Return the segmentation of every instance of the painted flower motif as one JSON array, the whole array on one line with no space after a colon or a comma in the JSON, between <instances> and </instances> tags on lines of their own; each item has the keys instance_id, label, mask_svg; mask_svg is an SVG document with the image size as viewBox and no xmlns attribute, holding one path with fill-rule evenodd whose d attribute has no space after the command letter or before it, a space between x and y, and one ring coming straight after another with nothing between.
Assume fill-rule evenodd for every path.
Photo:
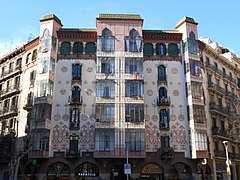
<instances>
[{"instance_id":1,"label":"painted flower motif","mask_svg":"<svg viewBox=\"0 0 240 180\"><path fill-rule=\"evenodd\" d=\"M91 96L93 94L93 90L91 89L87 89L86 92L87 95Z\"/></svg>"},{"instance_id":2,"label":"painted flower motif","mask_svg":"<svg viewBox=\"0 0 240 180\"><path fill-rule=\"evenodd\" d=\"M83 80L83 84L87 84L89 82L85 80L84 82Z\"/></svg>"},{"instance_id":3,"label":"painted flower motif","mask_svg":"<svg viewBox=\"0 0 240 180\"><path fill-rule=\"evenodd\" d=\"M81 119L85 121L86 119L87 121L88 117L86 114L82 114Z\"/></svg>"},{"instance_id":4,"label":"painted flower motif","mask_svg":"<svg viewBox=\"0 0 240 180\"><path fill-rule=\"evenodd\" d=\"M145 115L145 120L148 121L150 120L150 116L149 115Z\"/></svg>"},{"instance_id":5,"label":"painted flower motif","mask_svg":"<svg viewBox=\"0 0 240 180\"><path fill-rule=\"evenodd\" d=\"M149 89L148 91L147 89L147 94L148 96L152 96L153 94L153 90Z\"/></svg>"},{"instance_id":6,"label":"painted flower motif","mask_svg":"<svg viewBox=\"0 0 240 180\"><path fill-rule=\"evenodd\" d=\"M170 120L173 121L177 120L176 119L176 115L175 114L171 114L170 116Z\"/></svg>"},{"instance_id":7,"label":"painted flower motif","mask_svg":"<svg viewBox=\"0 0 240 180\"><path fill-rule=\"evenodd\" d=\"M93 68L92 67L88 67L87 70L87 72L92 72L93 70Z\"/></svg>"},{"instance_id":8,"label":"painted flower motif","mask_svg":"<svg viewBox=\"0 0 240 180\"><path fill-rule=\"evenodd\" d=\"M158 119L158 115L153 115L152 118L153 121L157 121Z\"/></svg>"},{"instance_id":9,"label":"painted flower motif","mask_svg":"<svg viewBox=\"0 0 240 180\"><path fill-rule=\"evenodd\" d=\"M63 73L67 72L68 68L64 66L61 68L61 70Z\"/></svg>"},{"instance_id":10,"label":"painted flower motif","mask_svg":"<svg viewBox=\"0 0 240 180\"><path fill-rule=\"evenodd\" d=\"M178 73L178 69L176 68L172 68L171 70L172 74L177 74Z\"/></svg>"},{"instance_id":11,"label":"painted flower motif","mask_svg":"<svg viewBox=\"0 0 240 180\"><path fill-rule=\"evenodd\" d=\"M61 118L60 114L55 114L54 116L54 120L58 121L58 120L62 119Z\"/></svg>"},{"instance_id":12,"label":"painted flower motif","mask_svg":"<svg viewBox=\"0 0 240 180\"><path fill-rule=\"evenodd\" d=\"M62 117L63 120L66 121L69 119L69 115L68 114L64 114Z\"/></svg>"},{"instance_id":13,"label":"painted flower motif","mask_svg":"<svg viewBox=\"0 0 240 180\"><path fill-rule=\"evenodd\" d=\"M152 85L155 85L157 83L154 81L152 81Z\"/></svg>"},{"instance_id":14,"label":"painted flower motif","mask_svg":"<svg viewBox=\"0 0 240 180\"><path fill-rule=\"evenodd\" d=\"M173 90L173 94L174 96L178 96L179 95L179 91L177 90Z\"/></svg>"},{"instance_id":15,"label":"painted flower motif","mask_svg":"<svg viewBox=\"0 0 240 180\"><path fill-rule=\"evenodd\" d=\"M178 119L181 121L185 120L184 119L184 115L183 114L179 114Z\"/></svg>"},{"instance_id":16,"label":"painted flower motif","mask_svg":"<svg viewBox=\"0 0 240 180\"><path fill-rule=\"evenodd\" d=\"M63 95L67 92L66 91L65 89L61 89L60 92L61 95Z\"/></svg>"},{"instance_id":17,"label":"painted flower motif","mask_svg":"<svg viewBox=\"0 0 240 180\"><path fill-rule=\"evenodd\" d=\"M152 69L150 68L146 68L146 72L148 73L152 73Z\"/></svg>"}]
</instances>

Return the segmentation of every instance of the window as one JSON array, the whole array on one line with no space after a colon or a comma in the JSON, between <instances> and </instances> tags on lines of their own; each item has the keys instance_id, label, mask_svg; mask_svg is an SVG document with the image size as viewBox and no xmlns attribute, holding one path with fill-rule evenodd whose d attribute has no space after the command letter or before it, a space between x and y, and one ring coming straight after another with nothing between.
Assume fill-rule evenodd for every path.
<instances>
[{"instance_id":1,"label":"window","mask_svg":"<svg viewBox=\"0 0 240 180\"><path fill-rule=\"evenodd\" d=\"M113 80L102 80L104 81L99 80L98 82L97 80L96 89L96 97L110 98L114 98L115 90L115 84Z\"/></svg>"},{"instance_id":2,"label":"window","mask_svg":"<svg viewBox=\"0 0 240 180\"><path fill-rule=\"evenodd\" d=\"M165 66L161 65L158 67L158 81L167 81L166 68Z\"/></svg>"},{"instance_id":3,"label":"window","mask_svg":"<svg viewBox=\"0 0 240 180\"><path fill-rule=\"evenodd\" d=\"M73 108L71 109L70 110L70 123L69 128L72 129L78 129L80 124L80 112L78 108Z\"/></svg>"},{"instance_id":4,"label":"window","mask_svg":"<svg viewBox=\"0 0 240 180\"><path fill-rule=\"evenodd\" d=\"M161 147L166 148L170 148L170 142L169 144L170 140L169 136L163 135L165 136L161 136Z\"/></svg>"},{"instance_id":5,"label":"window","mask_svg":"<svg viewBox=\"0 0 240 180\"><path fill-rule=\"evenodd\" d=\"M85 54L96 54L96 46L94 42L88 42L86 43Z\"/></svg>"},{"instance_id":6,"label":"window","mask_svg":"<svg viewBox=\"0 0 240 180\"><path fill-rule=\"evenodd\" d=\"M4 99L3 106L3 112L8 112L9 110L10 99L6 99L5 101Z\"/></svg>"},{"instance_id":7,"label":"window","mask_svg":"<svg viewBox=\"0 0 240 180\"><path fill-rule=\"evenodd\" d=\"M195 137L196 147L195 145L197 151L198 150L205 151L209 150L207 148L207 143L208 145L207 140L207 135L205 131L199 130L197 132L196 130Z\"/></svg>"},{"instance_id":8,"label":"window","mask_svg":"<svg viewBox=\"0 0 240 180\"><path fill-rule=\"evenodd\" d=\"M225 126L223 118L221 121L220 119L220 129L223 131L225 131Z\"/></svg>"},{"instance_id":9,"label":"window","mask_svg":"<svg viewBox=\"0 0 240 180\"><path fill-rule=\"evenodd\" d=\"M160 129L164 129L169 128L169 110L165 109L161 109L159 114L160 118L159 124L160 122L159 127Z\"/></svg>"},{"instance_id":10,"label":"window","mask_svg":"<svg viewBox=\"0 0 240 180\"><path fill-rule=\"evenodd\" d=\"M50 33L48 29L45 29L43 33L43 35L40 40L40 43L39 52L44 53L48 52L50 49L50 45L51 37Z\"/></svg>"},{"instance_id":11,"label":"window","mask_svg":"<svg viewBox=\"0 0 240 180\"><path fill-rule=\"evenodd\" d=\"M126 97L143 97L143 81L141 80L137 81L133 80L127 80L125 84L126 84L125 92Z\"/></svg>"},{"instance_id":12,"label":"window","mask_svg":"<svg viewBox=\"0 0 240 180\"><path fill-rule=\"evenodd\" d=\"M70 54L71 50L71 43L69 42L62 42L60 50L60 54L65 55L66 55Z\"/></svg>"},{"instance_id":13,"label":"window","mask_svg":"<svg viewBox=\"0 0 240 180\"><path fill-rule=\"evenodd\" d=\"M166 54L166 45L162 43L157 43L156 46L156 55L163 56L167 55Z\"/></svg>"},{"instance_id":14,"label":"window","mask_svg":"<svg viewBox=\"0 0 240 180\"><path fill-rule=\"evenodd\" d=\"M72 64L72 79L75 80L81 80L81 64Z\"/></svg>"},{"instance_id":15,"label":"window","mask_svg":"<svg viewBox=\"0 0 240 180\"><path fill-rule=\"evenodd\" d=\"M126 58L125 61L125 73L128 74L134 74L136 73L141 74L143 71L143 59L141 58Z\"/></svg>"},{"instance_id":16,"label":"window","mask_svg":"<svg viewBox=\"0 0 240 180\"><path fill-rule=\"evenodd\" d=\"M30 74L30 85L34 85L34 84L36 77L36 71L31 71Z\"/></svg>"},{"instance_id":17,"label":"window","mask_svg":"<svg viewBox=\"0 0 240 180\"><path fill-rule=\"evenodd\" d=\"M223 76L226 76L226 70L223 66L222 71L223 69Z\"/></svg>"},{"instance_id":18,"label":"window","mask_svg":"<svg viewBox=\"0 0 240 180\"><path fill-rule=\"evenodd\" d=\"M159 96L160 100L162 97L167 98L167 91L165 87L160 87L159 90Z\"/></svg>"},{"instance_id":19,"label":"window","mask_svg":"<svg viewBox=\"0 0 240 180\"><path fill-rule=\"evenodd\" d=\"M178 48L177 44L169 44L168 47L168 55L171 56L178 56L178 52L179 54L178 49Z\"/></svg>"},{"instance_id":20,"label":"window","mask_svg":"<svg viewBox=\"0 0 240 180\"><path fill-rule=\"evenodd\" d=\"M214 141L214 147L215 151L219 151L219 146L218 141Z\"/></svg>"},{"instance_id":21,"label":"window","mask_svg":"<svg viewBox=\"0 0 240 180\"><path fill-rule=\"evenodd\" d=\"M20 59L17 59L15 69L18 70L16 69L21 68L22 58L18 58Z\"/></svg>"},{"instance_id":22,"label":"window","mask_svg":"<svg viewBox=\"0 0 240 180\"><path fill-rule=\"evenodd\" d=\"M112 36L112 32L109 29L105 28L102 32L102 37L101 35L98 39L98 48L100 51L109 52L114 52L115 50L115 38L116 37Z\"/></svg>"},{"instance_id":23,"label":"window","mask_svg":"<svg viewBox=\"0 0 240 180\"><path fill-rule=\"evenodd\" d=\"M125 114L130 116L131 117L130 121L131 119L131 122L144 122L144 105L142 104L126 104L125 107Z\"/></svg>"},{"instance_id":24,"label":"window","mask_svg":"<svg viewBox=\"0 0 240 180\"><path fill-rule=\"evenodd\" d=\"M128 52L141 52L142 50L142 38L143 37L139 36L138 30L137 32L135 29L133 29L129 32L129 36L127 37L125 37L125 51Z\"/></svg>"},{"instance_id":25,"label":"window","mask_svg":"<svg viewBox=\"0 0 240 180\"><path fill-rule=\"evenodd\" d=\"M2 67L2 72L1 76L4 76L5 74L5 67Z\"/></svg>"},{"instance_id":26,"label":"window","mask_svg":"<svg viewBox=\"0 0 240 180\"><path fill-rule=\"evenodd\" d=\"M218 104L219 108L220 108L224 107L222 105L222 98L218 97Z\"/></svg>"},{"instance_id":27,"label":"window","mask_svg":"<svg viewBox=\"0 0 240 180\"><path fill-rule=\"evenodd\" d=\"M41 80L37 81L38 88L37 97L41 97L49 95L52 95L53 91L53 82L50 80Z\"/></svg>"},{"instance_id":28,"label":"window","mask_svg":"<svg viewBox=\"0 0 240 180\"><path fill-rule=\"evenodd\" d=\"M83 43L81 42L75 42L73 46L73 54L83 54Z\"/></svg>"},{"instance_id":29,"label":"window","mask_svg":"<svg viewBox=\"0 0 240 180\"><path fill-rule=\"evenodd\" d=\"M198 123L204 123L206 121L205 117L205 113L204 106L194 105L193 106L193 117L195 122Z\"/></svg>"},{"instance_id":30,"label":"window","mask_svg":"<svg viewBox=\"0 0 240 180\"><path fill-rule=\"evenodd\" d=\"M15 77L15 82L14 80L15 87L19 87L20 85L20 76L16 76L18 77Z\"/></svg>"},{"instance_id":31,"label":"window","mask_svg":"<svg viewBox=\"0 0 240 180\"><path fill-rule=\"evenodd\" d=\"M114 121L115 115L115 111L114 113L115 109L114 104L98 104L96 107L96 119L100 122L106 123L110 123Z\"/></svg>"},{"instance_id":32,"label":"window","mask_svg":"<svg viewBox=\"0 0 240 180\"><path fill-rule=\"evenodd\" d=\"M13 98L12 96L11 103L11 108L12 110L17 109L18 101L18 96L14 96Z\"/></svg>"},{"instance_id":33,"label":"window","mask_svg":"<svg viewBox=\"0 0 240 180\"><path fill-rule=\"evenodd\" d=\"M34 105L34 109L35 119L36 122L41 122L47 120L45 119L49 119L50 121L51 117L51 105L49 104L41 103L43 104L38 104Z\"/></svg>"},{"instance_id":34,"label":"window","mask_svg":"<svg viewBox=\"0 0 240 180\"><path fill-rule=\"evenodd\" d=\"M39 67L38 72L42 74L48 73L50 71L54 72L55 68L55 61L52 57L51 59L48 57L44 57L46 58L39 58Z\"/></svg>"},{"instance_id":35,"label":"window","mask_svg":"<svg viewBox=\"0 0 240 180\"><path fill-rule=\"evenodd\" d=\"M126 129L126 147L128 150L129 151L137 152L142 151L144 151L145 147L145 134L144 130L134 129L136 130L130 129Z\"/></svg>"},{"instance_id":36,"label":"window","mask_svg":"<svg viewBox=\"0 0 240 180\"><path fill-rule=\"evenodd\" d=\"M203 99L202 92L203 86L202 88L202 83L194 82L191 83L192 97L195 99L200 99L198 100Z\"/></svg>"},{"instance_id":37,"label":"window","mask_svg":"<svg viewBox=\"0 0 240 180\"><path fill-rule=\"evenodd\" d=\"M210 86L211 88L212 84L212 75L208 73L207 75L208 81L208 86Z\"/></svg>"},{"instance_id":38,"label":"window","mask_svg":"<svg viewBox=\"0 0 240 180\"><path fill-rule=\"evenodd\" d=\"M144 44L144 47L143 52L145 56L152 56L153 54L153 45L149 43L145 43L147 44Z\"/></svg>"},{"instance_id":39,"label":"window","mask_svg":"<svg viewBox=\"0 0 240 180\"><path fill-rule=\"evenodd\" d=\"M26 58L26 64L30 63L30 62L31 58L30 60L31 54L32 53L28 53L27 57Z\"/></svg>"},{"instance_id":40,"label":"window","mask_svg":"<svg viewBox=\"0 0 240 180\"><path fill-rule=\"evenodd\" d=\"M102 58L98 58L98 71L99 73L112 74L115 72L115 64L114 60L116 59L113 58L106 57Z\"/></svg>"},{"instance_id":41,"label":"window","mask_svg":"<svg viewBox=\"0 0 240 180\"><path fill-rule=\"evenodd\" d=\"M9 73L13 72L13 63L12 61L9 65Z\"/></svg>"},{"instance_id":42,"label":"window","mask_svg":"<svg viewBox=\"0 0 240 180\"><path fill-rule=\"evenodd\" d=\"M95 145L96 151L114 151L115 137L114 130L112 129L96 129L95 140Z\"/></svg>"},{"instance_id":43,"label":"window","mask_svg":"<svg viewBox=\"0 0 240 180\"><path fill-rule=\"evenodd\" d=\"M212 125L213 127L217 127L217 124L216 117L212 117Z\"/></svg>"},{"instance_id":44,"label":"window","mask_svg":"<svg viewBox=\"0 0 240 180\"><path fill-rule=\"evenodd\" d=\"M72 99L71 99L73 103L80 103L81 101L81 91L80 87L76 86L74 86L72 90Z\"/></svg>"},{"instance_id":45,"label":"window","mask_svg":"<svg viewBox=\"0 0 240 180\"><path fill-rule=\"evenodd\" d=\"M209 57L206 56L206 63L209 64L210 64L210 60Z\"/></svg>"},{"instance_id":46,"label":"window","mask_svg":"<svg viewBox=\"0 0 240 180\"><path fill-rule=\"evenodd\" d=\"M195 60L190 60L190 71L191 75L197 76L201 75L201 73L200 62Z\"/></svg>"},{"instance_id":47,"label":"window","mask_svg":"<svg viewBox=\"0 0 240 180\"><path fill-rule=\"evenodd\" d=\"M37 50L36 48L33 52L32 59L32 61L35 61L37 58Z\"/></svg>"},{"instance_id":48,"label":"window","mask_svg":"<svg viewBox=\"0 0 240 180\"><path fill-rule=\"evenodd\" d=\"M188 44L189 52L193 54L197 54L198 52L198 44L196 40L195 35L193 31L192 30L189 34Z\"/></svg>"},{"instance_id":49,"label":"window","mask_svg":"<svg viewBox=\"0 0 240 180\"><path fill-rule=\"evenodd\" d=\"M78 136L70 136L69 149L68 155L74 155L74 156L78 155L78 142L79 144L78 140Z\"/></svg>"}]
</instances>

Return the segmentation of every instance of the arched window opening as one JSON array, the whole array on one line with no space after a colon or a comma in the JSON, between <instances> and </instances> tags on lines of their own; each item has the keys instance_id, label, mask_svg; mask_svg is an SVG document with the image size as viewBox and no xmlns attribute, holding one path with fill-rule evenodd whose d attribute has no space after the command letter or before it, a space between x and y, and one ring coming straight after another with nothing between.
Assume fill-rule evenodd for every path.
<instances>
[{"instance_id":1,"label":"arched window opening","mask_svg":"<svg viewBox=\"0 0 240 180\"><path fill-rule=\"evenodd\" d=\"M61 44L60 53L63 55L69 55L71 51L71 46L70 42L64 42Z\"/></svg>"}]
</instances>

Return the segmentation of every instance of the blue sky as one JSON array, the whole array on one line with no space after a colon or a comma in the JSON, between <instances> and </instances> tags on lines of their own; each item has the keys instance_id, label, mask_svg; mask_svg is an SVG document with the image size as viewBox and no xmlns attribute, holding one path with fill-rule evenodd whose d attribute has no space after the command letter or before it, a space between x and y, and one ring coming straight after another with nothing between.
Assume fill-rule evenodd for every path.
<instances>
[{"instance_id":1,"label":"blue sky","mask_svg":"<svg viewBox=\"0 0 240 180\"><path fill-rule=\"evenodd\" d=\"M143 29L160 29L165 30L170 29L174 29L177 22L184 16L189 16L195 19L195 21L199 23L198 28L199 37L203 37L208 38L229 49L240 57L240 45L238 44L240 41L240 0L232 0L227 3L226 1L208 0L197 1L189 0L174 0L170 1L166 0L93 0L89 1L75 0L71 0L67 1L63 0L1 0L0 21L1 26L0 35L0 56L23 43L28 41L30 37L35 37L39 35L39 21L44 15L53 13L59 17L65 27L84 28L82 27L95 28L95 20L99 13L129 13L140 14L144 21Z\"/></svg>"}]
</instances>

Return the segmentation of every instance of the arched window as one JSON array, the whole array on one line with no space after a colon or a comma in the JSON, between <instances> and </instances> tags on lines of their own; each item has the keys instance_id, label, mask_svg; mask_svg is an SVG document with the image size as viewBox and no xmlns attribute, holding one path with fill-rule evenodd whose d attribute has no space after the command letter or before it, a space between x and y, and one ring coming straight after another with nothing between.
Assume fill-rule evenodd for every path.
<instances>
[{"instance_id":1,"label":"arched window","mask_svg":"<svg viewBox=\"0 0 240 180\"><path fill-rule=\"evenodd\" d=\"M82 164L77 167L75 171L75 176L78 177L92 177L99 176L99 170L97 166L91 163L87 162L86 162Z\"/></svg>"},{"instance_id":2,"label":"arched window","mask_svg":"<svg viewBox=\"0 0 240 180\"><path fill-rule=\"evenodd\" d=\"M62 55L66 55L70 54L71 50L71 46L70 42L62 42L60 52Z\"/></svg>"},{"instance_id":3,"label":"arched window","mask_svg":"<svg viewBox=\"0 0 240 180\"><path fill-rule=\"evenodd\" d=\"M88 42L87 44L86 42L85 54L96 54L96 46L94 42Z\"/></svg>"},{"instance_id":4,"label":"arched window","mask_svg":"<svg viewBox=\"0 0 240 180\"><path fill-rule=\"evenodd\" d=\"M178 48L177 44L172 44L174 43L168 45L168 52L169 56L178 56L178 52L179 54L178 49Z\"/></svg>"},{"instance_id":5,"label":"arched window","mask_svg":"<svg viewBox=\"0 0 240 180\"><path fill-rule=\"evenodd\" d=\"M35 61L37 58L37 50L36 48L33 52L32 59L32 61Z\"/></svg>"},{"instance_id":6,"label":"arched window","mask_svg":"<svg viewBox=\"0 0 240 180\"><path fill-rule=\"evenodd\" d=\"M166 81L167 79L166 71L166 67L162 65L161 64L158 68L158 81Z\"/></svg>"},{"instance_id":7,"label":"arched window","mask_svg":"<svg viewBox=\"0 0 240 180\"><path fill-rule=\"evenodd\" d=\"M102 36L99 37L99 46L101 51L108 52L113 52L115 49L115 38L116 37L112 36L112 32L107 28L105 28L102 32Z\"/></svg>"},{"instance_id":8,"label":"arched window","mask_svg":"<svg viewBox=\"0 0 240 180\"><path fill-rule=\"evenodd\" d=\"M26 64L30 63L30 62L31 58L30 60L31 56L31 53L28 53L26 59Z\"/></svg>"},{"instance_id":9,"label":"arched window","mask_svg":"<svg viewBox=\"0 0 240 180\"><path fill-rule=\"evenodd\" d=\"M81 95L79 94L81 94L81 90L80 87L76 86L74 86L72 90L72 102L75 103L80 103L80 99Z\"/></svg>"},{"instance_id":10,"label":"arched window","mask_svg":"<svg viewBox=\"0 0 240 180\"><path fill-rule=\"evenodd\" d=\"M75 42L73 46L73 54L83 54L83 43L81 42Z\"/></svg>"},{"instance_id":11,"label":"arched window","mask_svg":"<svg viewBox=\"0 0 240 180\"><path fill-rule=\"evenodd\" d=\"M198 44L195 38L195 35L193 31L192 30L189 34L188 46L189 52L193 54L197 54L198 52Z\"/></svg>"},{"instance_id":12,"label":"arched window","mask_svg":"<svg viewBox=\"0 0 240 180\"><path fill-rule=\"evenodd\" d=\"M159 120L160 126L159 127L160 129L169 128L169 110L165 109L161 109L159 114L160 118L160 122Z\"/></svg>"},{"instance_id":13,"label":"arched window","mask_svg":"<svg viewBox=\"0 0 240 180\"><path fill-rule=\"evenodd\" d=\"M166 54L166 45L162 43L157 43L156 46L156 55L163 56L167 55Z\"/></svg>"},{"instance_id":14,"label":"arched window","mask_svg":"<svg viewBox=\"0 0 240 180\"><path fill-rule=\"evenodd\" d=\"M150 43L146 43L145 45L144 43L144 47L143 51L144 55L148 56L152 56L154 52L153 49L153 45Z\"/></svg>"},{"instance_id":15,"label":"arched window","mask_svg":"<svg viewBox=\"0 0 240 180\"><path fill-rule=\"evenodd\" d=\"M68 178L66 177L70 177L70 170L69 166L68 166L65 164L61 162L57 162L53 164L48 167L47 174L47 179L61 179L61 177L64 178L62 177Z\"/></svg>"},{"instance_id":16,"label":"arched window","mask_svg":"<svg viewBox=\"0 0 240 180\"><path fill-rule=\"evenodd\" d=\"M129 37L126 37L125 40L125 50L128 52L141 52L142 50L142 40L141 35L140 37L138 31L134 30L136 29L132 29L129 33Z\"/></svg>"}]
</instances>

